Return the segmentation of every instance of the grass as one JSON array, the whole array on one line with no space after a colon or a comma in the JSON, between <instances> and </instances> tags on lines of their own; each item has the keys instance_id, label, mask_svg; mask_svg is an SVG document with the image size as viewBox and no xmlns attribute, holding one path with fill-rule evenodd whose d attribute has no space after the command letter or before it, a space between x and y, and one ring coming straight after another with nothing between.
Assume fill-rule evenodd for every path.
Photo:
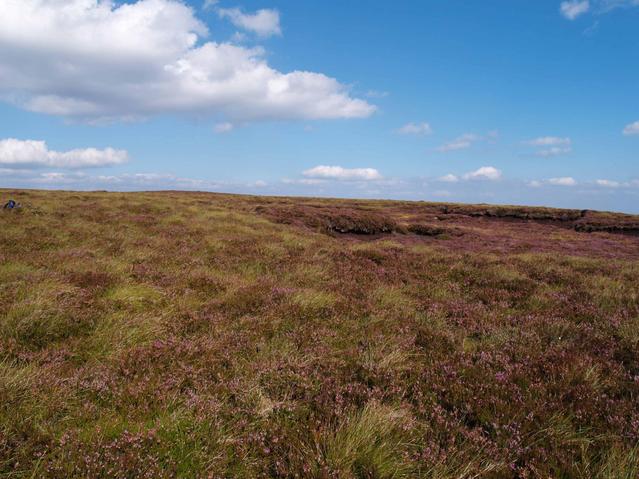
<instances>
[{"instance_id":1,"label":"grass","mask_svg":"<svg viewBox=\"0 0 639 479\"><path fill-rule=\"evenodd\" d=\"M330 430L320 436L317 446L319 453L319 467L331 475L346 478L376 477L382 479L396 479L411 476L414 471L402 456L411 445L406 445L401 423L407 420L403 411L374 403L368 403L361 410L351 414L334 430Z\"/></svg>"},{"instance_id":2,"label":"grass","mask_svg":"<svg viewBox=\"0 0 639 479\"><path fill-rule=\"evenodd\" d=\"M350 200L263 198L199 193L87 193L2 190L0 196L21 201L23 209L0 212L0 478L272 478L573 478L630 479L639 474L639 240L636 216L537 208Z\"/></svg>"}]
</instances>

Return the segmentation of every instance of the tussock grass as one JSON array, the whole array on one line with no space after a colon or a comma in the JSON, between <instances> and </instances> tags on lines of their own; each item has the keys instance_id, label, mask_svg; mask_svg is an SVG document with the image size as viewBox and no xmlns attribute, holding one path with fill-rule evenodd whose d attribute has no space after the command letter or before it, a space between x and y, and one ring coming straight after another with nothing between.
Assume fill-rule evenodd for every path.
<instances>
[{"instance_id":1,"label":"tussock grass","mask_svg":"<svg viewBox=\"0 0 639 479\"><path fill-rule=\"evenodd\" d=\"M334 306L338 300L335 294L329 292L309 290L303 290L295 293L292 298L292 302L302 308L303 314L314 315L319 315L328 314Z\"/></svg>"},{"instance_id":2,"label":"tussock grass","mask_svg":"<svg viewBox=\"0 0 639 479\"><path fill-rule=\"evenodd\" d=\"M90 318L82 318L77 309L77 301L81 300L78 289L70 285L51 281L46 281L28 289L25 284L18 298L0 319L0 334L6 337L12 338L21 343L34 347L42 347L49 343L69 337L82 332L86 327L90 327L93 322Z\"/></svg>"},{"instance_id":3,"label":"tussock grass","mask_svg":"<svg viewBox=\"0 0 639 479\"><path fill-rule=\"evenodd\" d=\"M125 311L118 311L101 318L91 336L86 342L86 356L103 360L105 356L122 354L129 349L149 342L162 337L164 332L163 322L164 317L139 313L132 314Z\"/></svg>"},{"instance_id":4,"label":"tussock grass","mask_svg":"<svg viewBox=\"0 0 639 479\"><path fill-rule=\"evenodd\" d=\"M321 454L320 464L336 477L351 478L375 477L382 479L396 479L410 477L413 471L410 465L404 461L402 455L409 446L407 439L402 432L402 423L408 420L404 411L375 403L368 403L359 411L353 413L333 431L321 435L317 447Z\"/></svg>"},{"instance_id":5,"label":"tussock grass","mask_svg":"<svg viewBox=\"0 0 639 479\"><path fill-rule=\"evenodd\" d=\"M105 295L105 300L121 309L136 311L143 311L161 302L162 298L162 293L153 287L141 284L124 284L113 288Z\"/></svg>"},{"instance_id":6,"label":"tussock grass","mask_svg":"<svg viewBox=\"0 0 639 479\"><path fill-rule=\"evenodd\" d=\"M28 399L31 395L31 390L35 387L38 378L41 373L40 369L34 365L28 365L24 366L6 361L0 361L0 403L5 413L10 413L12 407Z\"/></svg>"}]
</instances>

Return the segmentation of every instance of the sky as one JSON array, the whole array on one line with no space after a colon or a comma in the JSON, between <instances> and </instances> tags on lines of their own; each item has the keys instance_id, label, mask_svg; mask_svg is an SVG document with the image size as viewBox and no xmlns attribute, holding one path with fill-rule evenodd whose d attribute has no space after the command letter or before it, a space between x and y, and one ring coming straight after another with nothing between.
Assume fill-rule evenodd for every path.
<instances>
[{"instance_id":1,"label":"sky","mask_svg":"<svg viewBox=\"0 0 639 479\"><path fill-rule=\"evenodd\" d=\"M402 199L453 202L537 205L639 213L639 0L487 0L479 2L456 0L336 1L300 0L0 0L0 188L136 191L166 189L232 192L253 194Z\"/></svg>"}]
</instances>

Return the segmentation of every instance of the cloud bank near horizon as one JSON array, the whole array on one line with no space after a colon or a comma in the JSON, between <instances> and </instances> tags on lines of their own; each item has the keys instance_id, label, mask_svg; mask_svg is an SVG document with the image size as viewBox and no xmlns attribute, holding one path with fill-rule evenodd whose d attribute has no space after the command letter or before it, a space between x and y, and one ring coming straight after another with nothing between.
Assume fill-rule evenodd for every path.
<instances>
[{"instance_id":1,"label":"cloud bank near horizon","mask_svg":"<svg viewBox=\"0 0 639 479\"><path fill-rule=\"evenodd\" d=\"M66 169L93 168L120 165L128 161L129 157L128 152L124 150L117 150L113 148L99 149L94 148L76 149L62 152L49 149L46 142L34 140L21 140L10 138L0 140L0 168L9 169L54 168Z\"/></svg>"}]
</instances>

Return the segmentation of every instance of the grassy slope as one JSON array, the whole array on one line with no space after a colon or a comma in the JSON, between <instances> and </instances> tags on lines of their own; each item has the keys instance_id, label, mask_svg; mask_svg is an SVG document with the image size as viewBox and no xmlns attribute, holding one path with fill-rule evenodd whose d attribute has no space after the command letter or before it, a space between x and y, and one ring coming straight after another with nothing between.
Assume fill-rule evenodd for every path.
<instances>
[{"instance_id":1,"label":"grassy slope","mask_svg":"<svg viewBox=\"0 0 639 479\"><path fill-rule=\"evenodd\" d=\"M409 203L274 199L188 193L3 192L26 204L22 211L0 211L0 477L255 477L428 478L501 477L634 478L639 474L639 237L607 233L581 233L560 225L465 216L458 205L451 217L436 217L439 206ZM382 215L393 222L439 221L435 236L385 234L369 237L324 234L320 223L305 227L286 215L318 207L330 217L340 211Z\"/></svg>"}]
</instances>

